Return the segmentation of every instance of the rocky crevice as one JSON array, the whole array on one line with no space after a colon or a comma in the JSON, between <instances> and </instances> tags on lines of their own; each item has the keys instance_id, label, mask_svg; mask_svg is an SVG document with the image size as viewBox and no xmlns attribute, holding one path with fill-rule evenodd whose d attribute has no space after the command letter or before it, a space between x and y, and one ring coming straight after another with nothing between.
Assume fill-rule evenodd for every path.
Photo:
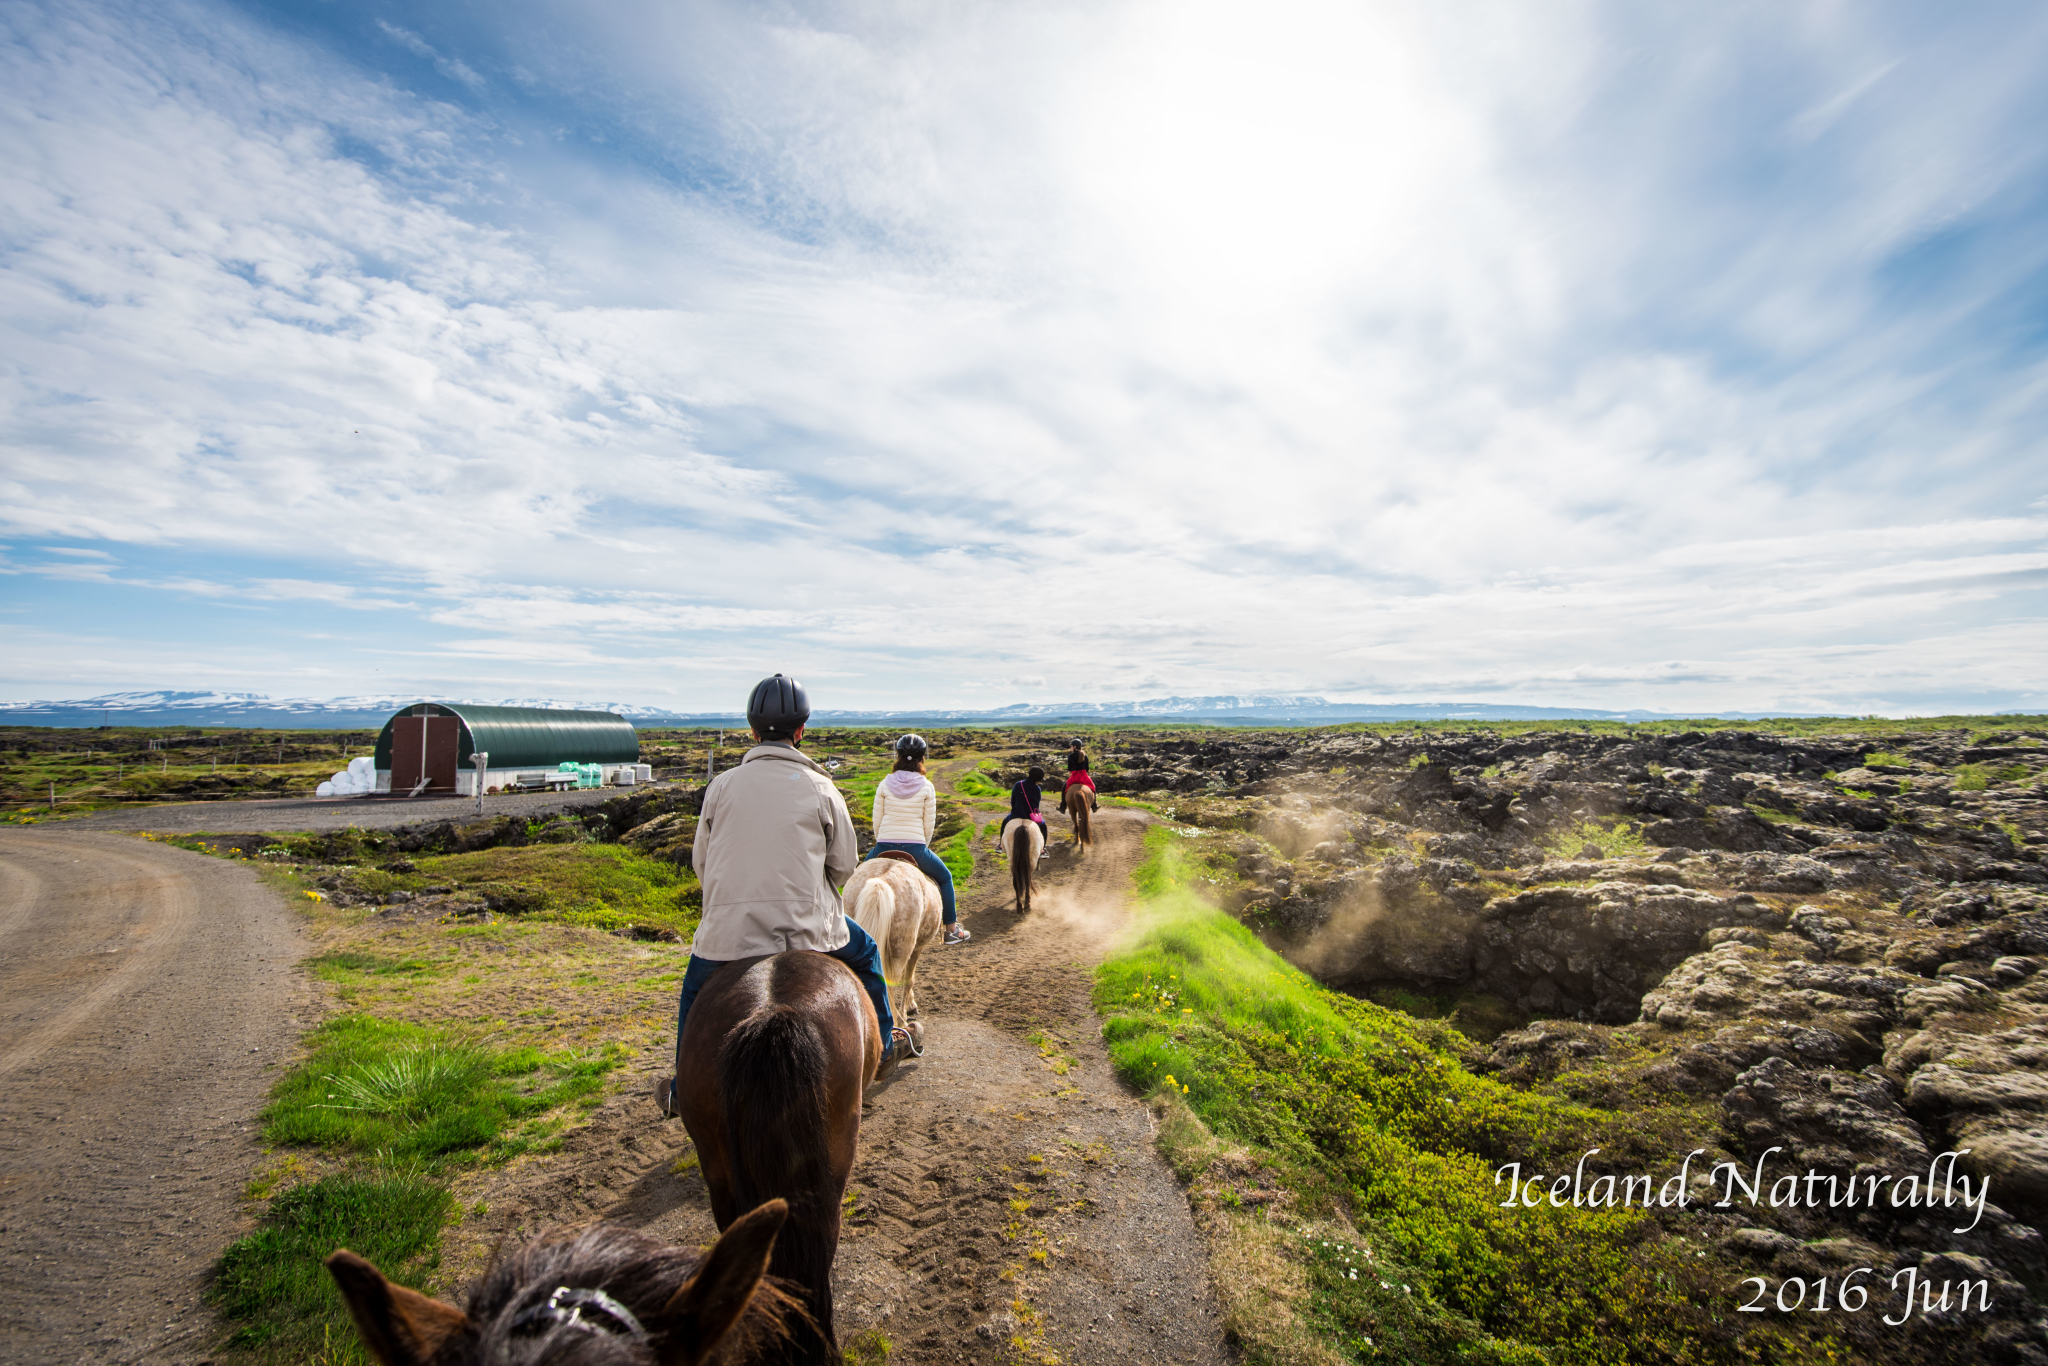
<instances>
[{"instance_id":1,"label":"rocky crevice","mask_svg":"<svg viewBox=\"0 0 2048 1366\"><path fill-rule=\"evenodd\" d=\"M1440 1000L1488 1000L1512 1027L1480 1045L1473 1062L1512 1083L1592 1096L1644 1095L1720 1117L1701 1141L1729 1159L1860 1180L1926 1170L1938 1153L1966 1150L1956 1169L1991 1182L1992 1199L1967 1233L1953 1213L1885 1206L1764 1209L1721 1234L1724 1248L1776 1277L1854 1265L1968 1272L1992 1280L2002 1307L1975 1339L1988 1359L2048 1363L2048 1323L2028 1288L2048 1285L2041 1221L2048 1218L2048 971L2048 732L1813 737L1734 732L1622 737L1564 733L1220 738L1126 745L1099 783L1161 803L1179 820L1236 831L1235 882L1217 896L1276 947L1332 985L1376 994L1389 987Z\"/></svg>"}]
</instances>

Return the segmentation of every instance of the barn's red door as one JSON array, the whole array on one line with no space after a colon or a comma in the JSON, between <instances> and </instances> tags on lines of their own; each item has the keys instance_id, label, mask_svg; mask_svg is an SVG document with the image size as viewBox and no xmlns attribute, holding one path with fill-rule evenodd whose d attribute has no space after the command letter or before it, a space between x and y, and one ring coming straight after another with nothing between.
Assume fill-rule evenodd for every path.
<instances>
[{"instance_id":1,"label":"barn's red door","mask_svg":"<svg viewBox=\"0 0 2048 1366\"><path fill-rule=\"evenodd\" d=\"M392 767L391 790L394 794L410 793L424 772L429 779L427 791L451 791L455 788L461 719L444 711L417 708L412 712L394 719L391 756Z\"/></svg>"}]
</instances>

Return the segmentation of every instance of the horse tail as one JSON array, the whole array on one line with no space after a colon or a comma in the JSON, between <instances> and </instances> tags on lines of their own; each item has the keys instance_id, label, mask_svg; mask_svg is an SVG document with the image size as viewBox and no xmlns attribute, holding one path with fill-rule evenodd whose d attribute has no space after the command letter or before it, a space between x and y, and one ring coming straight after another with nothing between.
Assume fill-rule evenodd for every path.
<instances>
[{"instance_id":1,"label":"horse tail","mask_svg":"<svg viewBox=\"0 0 2048 1366\"><path fill-rule=\"evenodd\" d=\"M788 1198L794 1206L806 1200L820 1181L827 1150L827 1120L824 1104L828 1084L829 1060L826 1042L816 1019L792 1006L778 1003L762 1006L733 1028L718 1051L717 1067L735 1209L745 1212L773 1198Z\"/></svg>"},{"instance_id":2,"label":"horse tail","mask_svg":"<svg viewBox=\"0 0 2048 1366\"><path fill-rule=\"evenodd\" d=\"M1084 844L1092 844L1091 817L1091 805L1088 790L1078 785L1069 791L1073 799L1071 814L1079 841Z\"/></svg>"},{"instance_id":3,"label":"horse tail","mask_svg":"<svg viewBox=\"0 0 2048 1366\"><path fill-rule=\"evenodd\" d=\"M896 898L893 890L883 876L875 876L865 883L857 897L852 918L875 939L886 955L890 934L897 909Z\"/></svg>"},{"instance_id":4,"label":"horse tail","mask_svg":"<svg viewBox=\"0 0 2048 1366\"><path fill-rule=\"evenodd\" d=\"M820 1324L831 1321L830 1274L838 1228L826 1106L830 1066L827 1041L816 1017L785 1003L764 1004L732 1029L719 1050L717 1064L733 1208L742 1214L778 1197L790 1202L790 1219L775 1240L768 1273L803 1288L806 1307ZM819 1352L830 1353L829 1338Z\"/></svg>"},{"instance_id":5,"label":"horse tail","mask_svg":"<svg viewBox=\"0 0 2048 1366\"><path fill-rule=\"evenodd\" d=\"M1029 846L1031 825L1030 820L1018 820L1013 824L1010 839L1009 859L1014 893L1020 900L1025 894L1032 876L1034 860Z\"/></svg>"},{"instance_id":6,"label":"horse tail","mask_svg":"<svg viewBox=\"0 0 2048 1366\"><path fill-rule=\"evenodd\" d=\"M893 938L893 925L900 908L894 890L882 875L871 878L862 888L855 903L853 918L876 941L883 964L884 975L891 988L892 1007L897 1004L894 978L891 973L890 955Z\"/></svg>"}]
</instances>

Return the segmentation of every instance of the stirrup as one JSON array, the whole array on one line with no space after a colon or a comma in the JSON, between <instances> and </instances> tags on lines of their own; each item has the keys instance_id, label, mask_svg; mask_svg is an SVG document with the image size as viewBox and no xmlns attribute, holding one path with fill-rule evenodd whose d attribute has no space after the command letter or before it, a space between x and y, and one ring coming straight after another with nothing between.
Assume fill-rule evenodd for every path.
<instances>
[{"instance_id":1,"label":"stirrup","mask_svg":"<svg viewBox=\"0 0 2048 1366\"><path fill-rule=\"evenodd\" d=\"M903 1026L892 1026L892 1040L898 1041L896 1052L899 1058L906 1047L910 1057L922 1057L925 1051L920 1039Z\"/></svg>"}]
</instances>

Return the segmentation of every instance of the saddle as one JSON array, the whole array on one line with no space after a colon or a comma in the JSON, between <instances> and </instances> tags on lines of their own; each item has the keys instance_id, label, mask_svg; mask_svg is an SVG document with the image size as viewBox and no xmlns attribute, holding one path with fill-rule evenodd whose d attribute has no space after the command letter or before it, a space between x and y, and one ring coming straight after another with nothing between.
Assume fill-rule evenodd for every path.
<instances>
[{"instance_id":1,"label":"saddle","mask_svg":"<svg viewBox=\"0 0 2048 1366\"><path fill-rule=\"evenodd\" d=\"M886 850L875 853L872 857L898 861L917 867L917 861L911 854L898 850Z\"/></svg>"}]
</instances>

